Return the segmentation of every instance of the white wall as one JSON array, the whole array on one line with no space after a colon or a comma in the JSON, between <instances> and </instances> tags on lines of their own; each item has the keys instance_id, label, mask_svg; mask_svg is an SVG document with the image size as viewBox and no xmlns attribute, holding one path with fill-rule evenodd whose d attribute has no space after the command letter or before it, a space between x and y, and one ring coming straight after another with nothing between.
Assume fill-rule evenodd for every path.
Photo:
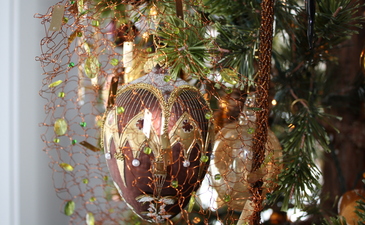
<instances>
[{"instance_id":1,"label":"white wall","mask_svg":"<svg viewBox=\"0 0 365 225\"><path fill-rule=\"evenodd\" d=\"M0 63L1 67L0 84L0 116L1 120L0 133L0 219L2 225L57 225L68 224L68 217L61 213L61 207L62 201L57 198L53 188L51 176L51 170L48 166L48 157L42 150L43 146L40 137L41 130L38 125L43 119L45 115L43 109L44 102L39 96L38 92L41 85L42 76L39 62L35 62L35 56L39 55L39 44L44 32L39 19L34 18L34 13L45 13L48 7L59 1L53 0L1 0L0 13L1 28L0 33Z\"/></svg>"}]
</instances>

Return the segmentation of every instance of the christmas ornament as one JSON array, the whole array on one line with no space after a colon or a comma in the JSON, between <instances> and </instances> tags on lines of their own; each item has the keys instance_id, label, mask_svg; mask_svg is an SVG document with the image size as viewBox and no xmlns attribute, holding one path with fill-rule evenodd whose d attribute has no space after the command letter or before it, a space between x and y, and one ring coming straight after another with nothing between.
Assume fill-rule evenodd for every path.
<instances>
[{"instance_id":1,"label":"christmas ornament","mask_svg":"<svg viewBox=\"0 0 365 225\"><path fill-rule=\"evenodd\" d=\"M161 222L170 219L180 212L188 203L192 193L199 187L200 183L206 172L211 150L212 123L205 116L212 113L206 101L198 90L180 79L173 81L166 82L164 78L168 75L161 69L155 68L152 72L122 87L118 92L115 99L115 105L106 112L102 134L103 146L109 170L116 186L124 200L132 210L142 218L151 222Z\"/></svg>"},{"instance_id":2,"label":"christmas ornament","mask_svg":"<svg viewBox=\"0 0 365 225\"><path fill-rule=\"evenodd\" d=\"M356 225L359 223L357 223L360 219L357 215L355 211L356 211L357 201L363 200L363 197L365 197L365 190L361 189L356 189L347 192L341 196L341 197L338 204L338 211L339 215L345 217L347 224L352 225Z\"/></svg>"},{"instance_id":3,"label":"christmas ornament","mask_svg":"<svg viewBox=\"0 0 365 225\"><path fill-rule=\"evenodd\" d=\"M250 188L250 183L254 183L260 179L264 179L265 183L263 187L263 193L267 193L273 186L271 181L278 173L280 169L276 163L281 154L281 147L279 142L273 132L269 130L268 135L268 143L265 148L273 150L266 153L266 157L261 168L251 173L253 161L252 140L255 130L255 126L254 122L256 119L253 105L254 101L254 96L248 96L241 116L239 121L227 125L217 133L213 151L214 159L212 159L210 166L210 173L213 186L218 193L219 198L223 200L230 207L234 210L241 211L244 207L247 200L251 197Z\"/></svg>"}]
</instances>

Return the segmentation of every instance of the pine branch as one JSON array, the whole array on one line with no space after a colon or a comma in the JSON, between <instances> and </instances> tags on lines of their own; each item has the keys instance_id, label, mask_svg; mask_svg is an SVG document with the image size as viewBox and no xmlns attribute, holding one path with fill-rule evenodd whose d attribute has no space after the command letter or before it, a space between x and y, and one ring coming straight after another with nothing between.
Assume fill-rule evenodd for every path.
<instances>
[{"instance_id":1,"label":"pine branch","mask_svg":"<svg viewBox=\"0 0 365 225\"><path fill-rule=\"evenodd\" d=\"M358 221L358 225L362 225L365 224L365 197L360 195L361 198L358 202L357 200L357 205L355 207L356 210L355 211L356 215L358 216L360 220ZM364 185L365 184L365 180L363 180Z\"/></svg>"},{"instance_id":2,"label":"pine branch","mask_svg":"<svg viewBox=\"0 0 365 225\"><path fill-rule=\"evenodd\" d=\"M157 61L161 63L165 63L168 68L170 68L170 74L172 79L176 79L179 75L182 72L190 76L200 77L204 77L210 72L206 65L210 58L209 51L212 47L211 41L209 37L207 37L207 27L202 24L202 21L198 14L193 15L187 15L185 22L175 16L168 16L164 21L160 28L156 33L156 37L159 39L161 47L157 48L156 54L158 55Z\"/></svg>"},{"instance_id":3,"label":"pine branch","mask_svg":"<svg viewBox=\"0 0 365 225\"><path fill-rule=\"evenodd\" d=\"M323 223L321 224L324 225L346 225L347 223L344 217L340 217L340 216L338 217L332 217L328 219L325 219Z\"/></svg>"}]
</instances>

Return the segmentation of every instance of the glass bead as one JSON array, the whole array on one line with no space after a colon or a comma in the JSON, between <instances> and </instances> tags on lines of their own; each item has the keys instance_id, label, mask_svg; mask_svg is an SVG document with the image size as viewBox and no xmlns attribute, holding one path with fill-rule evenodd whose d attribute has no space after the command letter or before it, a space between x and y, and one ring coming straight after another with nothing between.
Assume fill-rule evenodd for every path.
<instances>
[{"instance_id":1,"label":"glass bead","mask_svg":"<svg viewBox=\"0 0 365 225\"><path fill-rule=\"evenodd\" d=\"M89 202L93 202L97 200L96 199L95 197L91 197L89 200L91 201Z\"/></svg>"},{"instance_id":2,"label":"glass bead","mask_svg":"<svg viewBox=\"0 0 365 225\"><path fill-rule=\"evenodd\" d=\"M253 134L255 131L255 129L253 128L248 128L247 131L248 134Z\"/></svg>"},{"instance_id":3,"label":"glass bead","mask_svg":"<svg viewBox=\"0 0 365 225\"><path fill-rule=\"evenodd\" d=\"M71 141L72 145L75 145L77 142L78 141L74 139Z\"/></svg>"},{"instance_id":4,"label":"glass bead","mask_svg":"<svg viewBox=\"0 0 365 225\"><path fill-rule=\"evenodd\" d=\"M106 182L107 180L108 182L109 178L108 176L104 176L103 178Z\"/></svg>"},{"instance_id":5,"label":"glass bead","mask_svg":"<svg viewBox=\"0 0 365 225\"><path fill-rule=\"evenodd\" d=\"M81 32L77 32L77 36L80 37L84 36L83 35L83 33Z\"/></svg>"},{"instance_id":6,"label":"glass bead","mask_svg":"<svg viewBox=\"0 0 365 225\"><path fill-rule=\"evenodd\" d=\"M123 112L125 111L124 107L117 107L117 114L125 113Z\"/></svg>"},{"instance_id":7,"label":"glass bead","mask_svg":"<svg viewBox=\"0 0 365 225\"><path fill-rule=\"evenodd\" d=\"M190 213L192 211L195 204L195 192L192 192L188 205L188 210L186 210Z\"/></svg>"},{"instance_id":8,"label":"glass bead","mask_svg":"<svg viewBox=\"0 0 365 225\"><path fill-rule=\"evenodd\" d=\"M86 224L89 225L94 225L95 223L95 219L93 213L89 212L88 212L86 216Z\"/></svg>"},{"instance_id":9,"label":"glass bead","mask_svg":"<svg viewBox=\"0 0 365 225\"><path fill-rule=\"evenodd\" d=\"M115 58L113 58L112 60L111 58L110 64L114 66L117 66L119 62L119 60Z\"/></svg>"},{"instance_id":10,"label":"glass bead","mask_svg":"<svg viewBox=\"0 0 365 225\"><path fill-rule=\"evenodd\" d=\"M108 160L112 159L111 158L111 154L109 153L105 153L105 158Z\"/></svg>"},{"instance_id":11,"label":"glass bead","mask_svg":"<svg viewBox=\"0 0 365 225\"><path fill-rule=\"evenodd\" d=\"M218 83L217 82L214 86L216 89L220 89L221 87L222 86Z\"/></svg>"},{"instance_id":12,"label":"glass bead","mask_svg":"<svg viewBox=\"0 0 365 225\"><path fill-rule=\"evenodd\" d=\"M58 165L66 171L73 171L74 168L70 165L66 163L61 163Z\"/></svg>"},{"instance_id":13,"label":"glass bead","mask_svg":"<svg viewBox=\"0 0 365 225\"><path fill-rule=\"evenodd\" d=\"M64 23L67 23L69 19L66 17L63 18Z\"/></svg>"},{"instance_id":14,"label":"glass bead","mask_svg":"<svg viewBox=\"0 0 365 225\"><path fill-rule=\"evenodd\" d=\"M210 157L206 155L202 155L204 156L201 156L200 160L205 163L208 162L209 158Z\"/></svg>"},{"instance_id":15,"label":"glass bead","mask_svg":"<svg viewBox=\"0 0 365 225\"><path fill-rule=\"evenodd\" d=\"M140 161L138 159L134 159L132 160L132 164L134 167L138 167L140 165Z\"/></svg>"},{"instance_id":16,"label":"glass bead","mask_svg":"<svg viewBox=\"0 0 365 225\"><path fill-rule=\"evenodd\" d=\"M178 181L177 180L173 180L172 182L171 180L171 185L173 188L177 188L178 186Z\"/></svg>"},{"instance_id":17,"label":"glass bead","mask_svg":"<svg viewBox=\"0 0 365 225\"><path fill-rule=\"evenodd\" d=\"M145 147L144 149L144 153L148 155L152 153L152 149L149 147Z\"/></svg>"},{"instance_id":18,"label":"glass bead","mask_svg":"<svg viewBox=\"0 0 365 225\"><path fill-rule=\"evenodd\" d=\"M183 166L185 167L189 167L190 166L190 162L186 160L184 161L183 162Z\"/></svg>"},{"instance_id":19,"label":"glass bead","mask_svg":"<svg viewBox=\"0 0 365 225\"><path fill-rule=\"evenodd\" d=\"M165 82L169 82L171 80L171 76L164 76L164 80Z\"/></svg>"},{"instance_id":20,"label":"glass bead","mask_svg":"<svg viewBox=\"0 0 365 225\"><path fill-rule=\"evenodd\" d=\"M76 2L74 1L70 1L70 4L74 4Z\"/></svg>"},{"instance_id":21,"label":"glass bead","mask_svg":"<svg viewBox=\"0 0 365 225\"><path fill-rule=\"evenodd\" d=\"M86 127L87 125L87 123L85 122L80 122L80 126L82 127Z\"/></svg>"},{"instance_id":22,"label":"glass bead","mask_svg":"<svg viewBox=\"0 0 365 225\"><path fill-rule=\"evenodd\" d=\"M213 154L211 154L210 158L213 160L215 157L215 155Z\"/></svg>"},{"instance_id":23,"label":"glass bead","mask_svg":"<svg viewBox=\"0 0 365 225\"><path fill-rule=\"evenodd\" d=\"M100 25L98 20L93 20L91 23L92 26L98 27Z\"/></svg>"},{"instance_id":24,"label":"glass bead","mask_svg":"<svg viewBox=\"0 0 365 225\"><path fill-rule=\"evenodd\" d=\"M205 118L208 120L212 118L213 116L211 112L208 112L205 114Z\"/></svg>"},{"instance_id":25,"label":"glass bead","mask_svg":"<svg viewBox=\"0 0 365 225\"><path fill-rule=\"evenodd\" d=\"M63 98L65 97L65 93L63 92L59 92L58 95L58 97Z\"/></svg>"},{"instance_id":26,"label":"glass bead","mask_svg":"<svg viewBox=\"0 0 365 225\"><path fill-rule=\"evenodd\" d=\"M75 202L73 201L69 201L65 204L64 211L65 215L70 216L74 213L75 207Z\"/></svg>"},{"instance_id":27,"label":"glass bead","mask_svg":"<svg viewBox=\"0 0 365 225\"><path fill-rule=\"evenodd\" d=\"M62 80L58 80L48 85L49 88L55 87L59 85L63 82Z\"/></svg>"},{"instance_id":28,"label":"glass bead","mask_svg":"<svg viewBox=\"0 0 365 225\"><path fill-rule=\"evenodd\" d=\"M58 138L56 138L52 141L55 143L59 143L60 141L60 139Z\"/></svg>"},{"instance_id":29,"label":"glass bead","mask_svg":"<svg viewBox=\"0 0 365 225\"><path fill-rule=\"evenodd\" d=\"M225 193L224 198L223 200L226 202L229 202L231 200L231 196L227 194L226 195Z\"/></svg>"},{"instance_id":30,"label":"glass bead","mask_svg":"<svg viewBox=\"0 0 365 225\"><path fill-rule=\"evenodd\" d=\"M224 91L228 94L230 94L234 91L233 90L232 88L228 88Z\"/></svg>"},{"instance_id":31,"label":"glass bead","mask_svg":"<svg viewBox=\"0 0 365 225\"><path fill-rule=\"evenodd\" d=\"M270 201L272 198L272 194L271 193L267 193L266 195L266 199Z\"/></svg>"},{"instance_id":32,"label":"glass bead","mask_svg":"<svg viewBox=\"0 0 365 225\"><path fill-rule=\"evenodd\" d=\"M221 179L221 175L219 174L215 174L214 179L216 180L220 180Z\"/></svg>"},{"instance_id":33,"label":"glass bead","mask_svg":"<svg viewBox=\"0 0 365 225\"><path fill-rule=\"evenodd\" d=\"M91 56L87 58L84 64L84 70L85 74L88 78L92 79L96 77L98 77L97 76L99 72L99 62L96 56Z\"/></svg>"},{"instance_id":34,"label":"glass bead","mask_svg":"<svg viewBox=\"0 0 365 225\"><path fill-rule=\"evenodd\" d=\"M70 67L74 67L75 65L75 63L74 62L70 62L68 66Z\"/></svg>"},{"instance_id":35,"label":"glass bead","mask_svg":"<svg viewBox=\"0 0 365 225\"><path fill-rule=\"evenodd\" d=\"M85 184L88 184L89 182L90 181L86 178L81 181Z\"/></svg>"},{"instance_id":36,"label":"glass bead","mask_svg":"<svg viewBox=\"0 0 365 225\"><path fill-rule=\"evenodd\" d=\"M64 119L60 118L58 120L57 118L54 124L54 130L57 135L63 135L67 132L68 126L67 122Z\"/></svg>"}]
</instances>

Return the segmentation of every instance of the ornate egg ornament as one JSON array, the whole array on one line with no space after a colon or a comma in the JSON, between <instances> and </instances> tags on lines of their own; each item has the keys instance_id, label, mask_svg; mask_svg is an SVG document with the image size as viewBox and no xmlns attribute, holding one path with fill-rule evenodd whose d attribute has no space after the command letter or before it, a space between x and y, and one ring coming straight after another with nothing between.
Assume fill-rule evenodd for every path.
<instances>
[{"instance_id":1,"label":"ornate egg ornament","mask_svg":"<svg viewBox=\"0 0 365 225\"><path fill-rule=\"evenodd\" d=\"M212 184L219 196L218 203L225 203L234 210L241 211L245 208L246 202L252 195L250 191L250 184L260 179L264 179L263 192L267 193L270 189L274 188L274 184L269 180L276 177L280 170L277 159L281 157L281 146L279 141L271 130L268 130L268 143L265 148L273 150L270 153L266 152L266 157L260 169L252 172L253 155L252 148L252 140L255 127L255 112L249 109L253 107L254 97L249 95L246 100L243 115L237 122L231 123L223 127L216 135L213 150L214 159L210 162L210 172Z\"/></svg>"},{"instance_id":2,"label":"ornate egg ornament","mask_svg":"<svg viewBox=\"0 0 365 225\"><path fill-rule=\"evenodd\" d=\"M162 222L170 219L179 213L189 202L192 192L197 190L208 166L211 149L212 123L206 115L211 115L211 110L208 104L199 91L182 80L164 82L165 73L156 68L152 72L122 87L117 93L114 107L106 112L102 135L102 144L111 176L122 197L131 209L142 218L151 222Z\"/></svg>"}]
</instances>

